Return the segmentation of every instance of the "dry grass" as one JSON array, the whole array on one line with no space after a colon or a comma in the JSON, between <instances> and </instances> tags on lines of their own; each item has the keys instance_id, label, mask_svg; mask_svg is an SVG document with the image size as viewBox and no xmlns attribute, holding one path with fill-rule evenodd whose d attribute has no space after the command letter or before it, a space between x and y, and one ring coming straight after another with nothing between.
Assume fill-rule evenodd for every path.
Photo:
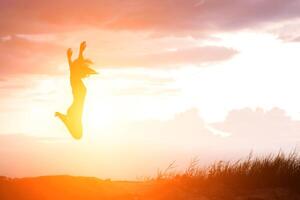
<instances>
[{"instance_id":1,"label":"dry grass","mask_svg":"<svg viewBox=\"0 0 300 200\"><path fill-rule=\"evenodd\" d=\"M179 173L173 172L174 161L165 171L160 171L155 179L158 180L173 181L188 185L190 188L211 186L215 187L217 186L245 189L276 188L286 188L296 190L300 188L300 157L297 153L293 152L287 155L281 152L280 153L259 158L254 158L251 153L246 159L242 159L234 162L229 162L219 161L207 167L199 167L199 160L196 159L192 160L188 168L183 172Z\"/></svg>"},{"instance_id":2,"label":"dry grass","mask_svg":"<svg viewBox=\"0 0 300 200\"><path fill-rule=\"evenodd\" d=\"M191 199L216 200L300 200L300 158L295 152L288 155L281 153L274 155L270 155L265 157L255 158L250 154L247 158L233 162L227 162L221 161L206 167L199 167L199 160L196 159L192 160L188 168L182 172L175 172L175 162L173 162L164 170L158 171L157 177L136 182L116 181L104 181L96 178L63 176L54 176L16 179L12 178L0 177L0 200L23 199L64 199L68 200L75 199L81 200L88 199L106 199L125 200L129 199L144 200L187 200Z\"/></svg>"}]
</instances>

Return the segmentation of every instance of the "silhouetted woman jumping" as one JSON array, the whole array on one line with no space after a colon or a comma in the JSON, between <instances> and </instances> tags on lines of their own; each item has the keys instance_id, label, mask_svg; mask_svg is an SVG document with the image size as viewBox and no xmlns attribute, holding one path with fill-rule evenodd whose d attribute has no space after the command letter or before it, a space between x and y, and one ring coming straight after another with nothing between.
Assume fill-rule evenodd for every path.
<instances>
[{"instance_id":1,"label":"silhouetted woman jumping","mask_svg":"<svg viewBox=\"0 0 300 200\"><path fill-rule=\"evenodd\" d=\"M83 83L82 79L89 76L93 74L97 74L97 72L88 66L93 62L88 59L84 59L83 54L84 49L85 50L86 46L86 42L82 42L80 46L79 57L74 61L71 60L72 55L72 50L68 48L67 54L70 70L70 82L72 90L73 97L73 101L71 105L68 109L66 115L59 112L55 112L55 116L59 117L68 129L72 136L76 139L81 139L83 130L82 125L82 117L84 104L86 93L86 88Z\"/></svg>"}]
</instances>

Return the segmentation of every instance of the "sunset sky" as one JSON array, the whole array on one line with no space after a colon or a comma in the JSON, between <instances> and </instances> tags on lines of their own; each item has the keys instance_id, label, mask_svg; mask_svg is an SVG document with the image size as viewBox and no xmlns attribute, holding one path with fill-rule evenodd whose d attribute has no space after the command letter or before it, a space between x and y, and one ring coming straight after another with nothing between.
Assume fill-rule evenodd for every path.
<instances>
[{"instance_id":1,"label":"sunset sky","mask_svg":"<svg viewBox=\"0 0 300 200\"><path fill-rule=\"evenodd\" d=\"M63 174L119 179L133 179L154 174L175 160L178 170L187 166L190 160L196 157L204 165L219 159L235 159L246 156L251 151L260 155L272 152L297 150L300 138L300 0L93 0L77 1L62 0L57 2L48 0L0 0L0 158L0 175L16 177ZM57 111L65 112L72 100L66 50L71 47L77 57L80 41L87 41L86 56L94 61L94 67L100 74L86 79L87 94L83 119L84 133L82 140L74 141L63 125L53 114Z\"/></svg>"}]
</instances>

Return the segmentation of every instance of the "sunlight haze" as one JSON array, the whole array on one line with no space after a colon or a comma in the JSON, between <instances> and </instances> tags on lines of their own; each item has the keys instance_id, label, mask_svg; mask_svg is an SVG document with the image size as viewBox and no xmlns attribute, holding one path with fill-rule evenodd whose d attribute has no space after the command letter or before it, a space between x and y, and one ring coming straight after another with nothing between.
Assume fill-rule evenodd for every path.
<instances>
[{"instance_id":1,"label":"sunlight haze","mask_svg":"<svg viewBox=\"0 0 300 200\"><path fill-rule=\"evenodd\" d=\"M0 3L0 48L2 64L0 71L0 157L0 175L19 177L55 174L65 174L117 179L134 179L156 175L157 169L165 168L175 159L178 169L184 169L193 158L198 157L202 166L219 159L237 159L248 155L252 150L254 154L261 155L281 150L288 152L298 148L300 136L300 40L299 1L287 1L295 3L264 1L255 5L249 0L233 3L229 0L224 1L143 1L144 4L126 0L119 4L108 3L102 6L96 1L88 1L82 3L74 2L66 12L51 1L29 1L33 7L26 6L28 1L9 1ZM78 54L78 48L81 41L87 41L86 57L94 61L92 68L100 73L83 80L87 90L83 115L84 133L81 141L75 141L54 115L56 111L66 111L72 100L72 94L69 81L69 69L66 51L71 47L75 58ZM255 13L239 11L249 6L259 10ZM286 4L286 9L278 9L278 4ZM68 1L62 0L61 5L69 5ZM220 15L221 9L229 15ZM268 9L260 11L260 5Z\"/></svg>"}]
</instances>

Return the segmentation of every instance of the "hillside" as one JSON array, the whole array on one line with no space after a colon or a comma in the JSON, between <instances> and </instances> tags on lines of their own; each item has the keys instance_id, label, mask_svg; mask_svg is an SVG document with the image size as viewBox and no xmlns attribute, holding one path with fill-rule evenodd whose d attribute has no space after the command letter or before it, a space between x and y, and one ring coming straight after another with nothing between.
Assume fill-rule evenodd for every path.
<instances>
[{"instance_id":1,"label":"hillside","mask_svg":"<svg viewBox=\"0 0 300 200\"><path fill-rule=\"evenodd\" d=\"M25 200L38 199L42 199L46 200L51 199L79 199L120 199L127 200L131 199L135 200L142 199L148 200L169 199L173 200L188 199L215 200L223 199L227 200L296 200L300 199L300 158L295 154L291 154L287 156L280 154L263 158L248 158L242 161L232 162L218 162L206 168L199 168L196 161L192 162L190 166L185 172L179 173L172 171L172 165L164 171L158 173L157 177L142 181L117 181L103 180L91 177L55 176L50 176L27 178L14 178L0 177L0 200L12 199Z\"/></svg>"}]
</instances>

